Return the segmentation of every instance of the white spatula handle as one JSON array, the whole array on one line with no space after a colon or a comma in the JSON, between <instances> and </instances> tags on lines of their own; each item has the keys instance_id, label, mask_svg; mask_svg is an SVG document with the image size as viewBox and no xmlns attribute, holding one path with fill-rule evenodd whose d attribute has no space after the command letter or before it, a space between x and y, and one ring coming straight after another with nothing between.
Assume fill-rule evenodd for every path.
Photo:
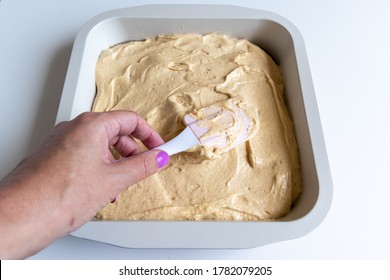
<instances>
[{"instance_id":1,"label":"white spatula handle","mask_svg":"<svg viewBox=\"0 0 390 280\"><path fill-rule=\"evenodd\" d=\"M199 141L192 131L190 127L186 127L181 133L174 138L167 142L162 145L155 148L156 149L162 150L168 153L170 156L176 154L180 152L185 151L194 146L201 143Z\"/></svg>"}]
</instances>

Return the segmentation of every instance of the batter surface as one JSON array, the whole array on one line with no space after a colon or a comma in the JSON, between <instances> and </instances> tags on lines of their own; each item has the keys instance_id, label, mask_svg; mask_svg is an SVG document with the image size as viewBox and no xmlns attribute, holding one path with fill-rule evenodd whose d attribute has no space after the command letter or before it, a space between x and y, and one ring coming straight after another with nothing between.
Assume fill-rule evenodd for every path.
<instances>
[{"instance_id":1,"label":"batter surface","mask_svg":"<svg viewBox=\"0 0 390 280\"><path fill-rule=\"evenodd\" d=\"M172 157L167 168L122 192L115 203L108 205L95 216L99 219L112 220L260 220L275 219L288 213L302 189L298 151L293 126L284 100L282 75L274 61L261 49L245 40L238 40L216 34L201 35L196 34L164 35L142 41L136 41L118 45L103 51L96 65L96 78L97 92L92 111L129 110L137 112L168 141L184 129L183 116L193 111L229 99L239 100L253 112L257 128L254 135L247 141L226 153L215 153L202 147L196 147Z\"/></svg>"}]
</instances>

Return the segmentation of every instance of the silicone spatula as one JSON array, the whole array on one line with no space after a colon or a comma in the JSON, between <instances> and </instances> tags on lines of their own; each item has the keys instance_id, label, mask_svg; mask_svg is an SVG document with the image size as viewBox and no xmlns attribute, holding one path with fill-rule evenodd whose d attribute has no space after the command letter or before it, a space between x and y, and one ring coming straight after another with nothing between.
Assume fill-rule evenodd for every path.
<instances>
[{"instance_id":1,"label":"silicone spatula","mask_svg":"<svg viewBox=\"0 0 390 280\"><path fill-rule=\"evenodd\" d=\"M230 150L248 139L250 135L250 131L253 125L252 120L248 117L246 113L234 99L229 100L214 104L195 111L189 114L185 115L184 120L186 127L181 133L171 140L155 149L162 149L170 155L185 151L194 146L199 145L207 146L226 151Z\"/></svg>"}]
</instances>

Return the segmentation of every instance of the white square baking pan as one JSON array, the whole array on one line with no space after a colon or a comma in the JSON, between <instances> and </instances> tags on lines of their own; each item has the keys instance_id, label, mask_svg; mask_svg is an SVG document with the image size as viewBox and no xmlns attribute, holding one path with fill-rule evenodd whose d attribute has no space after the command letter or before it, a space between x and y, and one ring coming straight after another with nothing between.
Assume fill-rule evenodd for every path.
<instances>
[{"instance_id":1,"label":"white square baking pan","mask_svg":"<svg viewBox=\"0 0 390 280\"><path fill-rule=\"evenodd\" d=\"M249 248L300 237L311 231L322 222L330 208L333 188L315 95L303 40L298 30L287 20L273 13L265 11L231 6L205 5L148 5L106 12L93 18L82 27L75 40L56 122L72 119L82 112L90 111L96 92L94 76L95 65L102 50L119 43L134 40L140 40L160 34L185 33L199 33L203 34L215 32L237 38L245 38L261 47L270 54L281 68L285 81L285 92L288 104L294 123L300 153L303 181L303 192L288 215L276 221L252 222L217 221L91 221L71 234L75 236L130 248Z\"/></svg>"}]
</instances>

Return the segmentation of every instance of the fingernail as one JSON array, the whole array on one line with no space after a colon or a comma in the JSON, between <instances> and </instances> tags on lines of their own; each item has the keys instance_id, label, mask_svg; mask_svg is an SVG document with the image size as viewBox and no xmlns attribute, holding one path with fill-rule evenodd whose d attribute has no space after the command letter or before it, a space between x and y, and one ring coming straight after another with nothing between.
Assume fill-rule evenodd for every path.
<instances>
[{"instance_id":1,"label":"fingernail","mask_svg":"<svg viewBox=\"0 0 390 280\"><path fill-rule=\"evenodd\" d=\"M157 164L159 168L161 168L168 164L168 163L170 159L169 154L164 151L162 151L156 155Z\"/></svg>"},{"instance_id":2,"label":"fingernail","mask_svg":"<svg viewBox=\"0 0 390 280\"><path fill-rule=\"evenodd\" d=\"M114 196L116 197L110 202L113 203L117 200L118 196L119 195Z\"/></svg>"}]
</instances>

